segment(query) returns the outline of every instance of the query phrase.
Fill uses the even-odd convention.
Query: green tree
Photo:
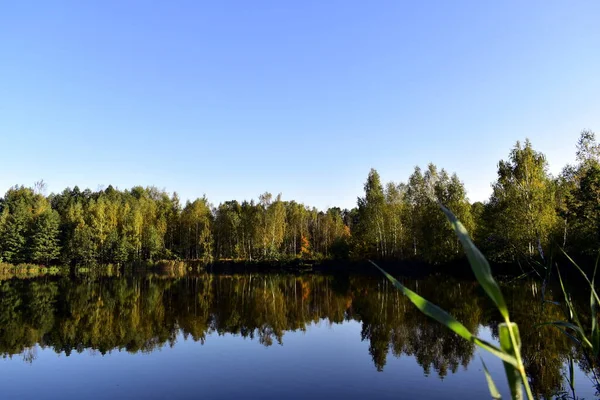
[[[60,253],[59,240],[58,236],[59,232],[60,218],[58,214],[55,210],[48,209],[37,216],[34,220],[31,237],[31,242],[29,250],[29,256],[33,261],[46,264],[47,265],[58,257]]]
[[[579,179],[578,187],[573,191],[573,195],[570,201],[570,207],[576,220],[578,244],[580,252],[594,254],[600,246],[600,165],[596,164],[591,164],[582,173]]]
[[[280,247],[283,242],[285,236],[286,220],[286,213],[285,206],[282,201],[280,193],[273,201],[273,196],[267,192],[259,196],[259,214],[260,222],[257,228],[258,242],[261,248],[262,257],[267,259],[270,258],[277,258],[280,251]]]
[[[193,202],[188,201],[181,215],[182,234],[183,232],[182,250],[184,257],[190,259],[199,259],[207,261],[211,260],[212,256],[212,245],[211,224],[212,216],[207,198],[198,199]]]
[[[214,229],[213,233],[215,245],[215,256],[217,259],[226,258],[239,258],[242,250],[240,234],[241,214],[241,205],[236,201],[229,201],[219,205],[219,207],[214,211],[215,217]]]
[[[417,166],[409,178],[407,186],[408,219],[408,223],[411,245],[410,245],[412,257],[419,257],[424,247],[423,243],[425,239],[423,234],[424,220],[426,217],[426,209],[430,202],[431,195],[423,174],[421,168]]]
[[[285,247],[290,255],[297,256],[301,253],[301,239],[302,237],[306,238],[307,232],[308,211],[304,205],[293,201],[285,203],[286,211],[286,222],[287,220],[285,243]]]
[[[474,220],[472,214],[472,207],[468,200],[464,186],[456,174],[452,174],[451,178],[442,168],[441,178],[434,184],[434,191],[437,203],[441,203],[454,213],[468,231],[474,231]],[[439,249],[438,253],[435,258],[436,261],[449,261],[462,255],[462,248],[458,239],[453,233],[451,226],[444,220],[438,220],[435,224],[431,226],[430,232],[435,232],[436,240],[434,246]]]
[[[528,139],[523,146],[519,141],[511,152],[508,161],[500,161],[498,168],[498,179],[493,186],[493,193],[487,208],[488,219],[492,224],[490,230],[495,242],[493,249],[496,256],[511,260],[521,256],[530,257],[546,248],[553,230],[556,226],[557,216],[555,205],[555,187],[549,175],[545,156],[533,149],[531,143]]]
[[[464,186],[456,174],[450,175],[443,169],[439,170],[435,165],[430,163],[424,173],[417,167],[409,180],[407,192],[409,203],[408,207],[411,211],[409,218],[413,238],[414,254],[422,260],[432,263],[446,262],[461,256],[461,247],[446,219],[439,209],[440,203],[452,210],[463,222],[467,229],[472,230],[474,225],[471,213],[471,206],[467,198]]]
[[[561,220],[557,235],[561,243],[568,251],[576,253],[592,254],[596,252],[600,244],[599,237],[600,233],[598,224],[600,217],[598,213],[598,171],[600,167],[600,146],[596,141],[594,132],[589,131],[583,131],[577,144],[577,165],[567,165],[555,182],[557,191],[556,200],[557,212]]]
[[[402,259],[410,251],[406,248],[408,241],[408,231],[409,217],[408,213],[409,207],[406,194],[407,188],[405,184],[396,185],[395,183],[391,182],[386,185],[385,192],[385,215],[384,220],[387,227],[386,231],[387,235],[386,242],[388,245],[388,256]]]
[[[256,244],[261,242],[257,239],[258,235],[257,231],[260,223],[258,209],[252,199],[250,202],[246,201],[242,202],[241,207],[240,235],[242,243],[242,253],[245,259],[252,261],[253,257],[256,258],[256,253],[260,247]]]
[[[9,262],[14,263],[29,261],[29,255],[27,251],[27,244],[31,237],[31,226],[34,217],[45,210],[50,207],[47,201],[41,194],[33,192],[33,189],[22,186],[14,186],[7,191],[2,202],[2,207],[3,221],[0,233],[0,245],[1,257]]]
[[[28,226],[30,218],[30,213],[27,207],[24,203],[16,203],[12,208],[7,208],[8,212],[4,217],[4,224],[0,238],[0,247],[2,251],[2,258],[7,261],[13,263],[18,263],[26,261],[26,246],[28,234]]]
[[[382,183],[379,174],[375,169],[371,169],[368,175],[367,180],[364,186],[365,196],[358,199],[358,206],[359,220],[357,230],[357,234],[364,250],[365,255],[384,258],[387,253],[387,248],[385,226],[385,211],[385,197]]]

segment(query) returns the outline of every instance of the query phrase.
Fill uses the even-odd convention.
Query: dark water
[[[446,398],[479,399],[489,398],[479,356],[483,357],[505,398],[509,399],[502,364],[419,313],[408,301],[382,279],[366,276],[272,275],[146,274],[115,276],[50,277],[0,280],[0,392],[3,399],[105,399],[238,398],[285,399]],[[521,333],[525,361],[536,395],[553,398],[568,389],[564,381],[568,356],[574,352],[569,341],[550,327],[534,327],[536,323],[563,318],[558,306],[540,304],[540,283],[523,281],[502,287]],[[494,341],[498,317],[476,284],[443,276],[434,276],[417,281],[403,280],[410,287],[445,308],[481,337]],[[577,396],[595,399],[595,391],[582,360],[576,368]]]

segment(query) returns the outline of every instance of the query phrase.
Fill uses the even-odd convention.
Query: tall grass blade
[[[483,349],[493,354],[507,363],[518,367],[517,359],[512,355],[506,354],[498,347],[475,336],[461,323],[448,313],[436,305],[430,302],[413,291],[407,288],[375,263],[369,260],[372,264],[382,272],[390,282],[408,298],[421,312],[439,322],[466,340],[474,343]]]
[[[557,327],[561,326],[564,328],[574,329],[573,330],[579,333],[578,338],[581,343],[585,346],[591,349],[594,347],[587,337],[580,321],[576,310],[565,288],[564,284],[560,270],[557,265],[557,273],[559,280],[560,285],[564,296],[566,306],[569,313],[569,319],[575,322],[575,325],[571,323],[563,323],[560,325],[556,323],[550,323]],[[564,332],[567,331],[564,329],[560,329]],[[575,328],[571,327],[570,325],[575,326]]]
[[[502,398],[489,372],[483,359],[483,358],[480,357],[488,386],[492,399],[497,400],[501,400]]]
[[[577,346],[581,346],[582,344],[582,342],[577,338],[570,333],[565,329],[563,328],[557,327],[563,334],[573,341],[573,343]]]
[[[518,327],[516,323],[510,323],[510,325],[502,322],[499,326],[499,334],[501,349],[508,354],[516,356],[516,355],[520,350],[521,342]],[[523,398],[522,386],[523,382],[521,372],[513,365],[508,363],[504,363],[506,374],[511,392],[512,398],[516,400],[522,400]],[[513,341],[511,338],[511,330],[512,328],[512,333],[516,341],[517,349],[513,345]]]
[[[591,283],[590,306],[592,323],[591,324],[591,342],[593,354],[597,358],[599,354],[600,350],[600,332],[598,328],[597,315],[598,302],[594,296],[595,288],[594,289],[595,282],[595,278],[597,270],[598,264],[598,258],[596,262]]]
[[[466,229],[455,216],[452,212],[440,204],[441,208],[446,215],[461,242],[476,278],[487,294],[494,303],[505,320],[509,320],[509,315],[507,307],[499,286],[491,274],[491,269],[487,260],[471,240]]]
[[[561,249],[563,253],[567,258],[578,270],[579,271],[590,286],[592,293],[592,294],[595,298],[596,303],[600,303],[600,299],[596,291],[593,283],[589,279],[587,275],[579,265],[563,250]],[[594,272],[594,276],[595,276],[597,264],[599,264],[597,260],[596,265]]]
[[[575,331],[580,334],[584,334],[583,330],[578,326],[572,323],[564,321],[550,321],[552,322],[547,322],[538,324],[537,326],[545,326],[549,325],[559,327],[571,329]]]
[[[569,355],[569,376],[568,381],[571,391],[574,400],[575,398],[576,400],[575,390],[575,386],[574,365],[574,360],[572,356],[573,355]]]

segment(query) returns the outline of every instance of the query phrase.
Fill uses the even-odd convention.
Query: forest
[[[177,194],[151,187],[120,190],[111,186],[97,191],[75,187],[46,195],[43,181],[31,187],[13,186],[0,200],[0,262],[15,264],[23,263],[81,265],[121,264],[164,259],[199,260],[207,263],[223,260],[252,261],[275,261],[339,259],[415,260],[432,264],[443,264],[462,257],[461,247],[438,204],[444,204],[459,218],[487,257],[497,262],[515,262],[523,259],[542,258],[559,247],[574,255],[593,256],[600,247],[600,147],[592,131],[583,131],[577,144],[576,164],[565,166],[559,176],[550,175],[545,155],[535,150],[529,140],[515,143],[506,160],[499,161],[496,181],[492,183],[493,192],[486,202],[469,202],[463,182],[457,176],[430,163],[426,168],[416,167],[406,182],[383,184],[376,169],[371,169],[364,185],[364,193],[353,210],[334,208],[320,210],[268,193],[261,194],[257,200],[229,201],[213,206],[206,197],[182,203]]]

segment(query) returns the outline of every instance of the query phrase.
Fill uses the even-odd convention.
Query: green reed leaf
[[[563,253],[567,258],[578,270],[579,271],[590,286],[592,293],[592,294],[595,298],[596,303],[600,303],[600,299],[595,289],[593,282],[589,279],[587,275],[579,265],[562,249],[561,250]],[[596,270],[598,265],[598,261],[597,259],[596,264],[594,271],[594,277],[595,279]]]
[[[442,324],[466,340],[474,343],[483,349],[493,354],[507,363],[516,367],[518,366],[516,358],[511,354],[506,353],[496,346],[473,335],[465,326],[448,313],[442,309],[406,287],[371,260],[368,261],[382,272],[386,278],[412,302],[421,312]]]
[[[557,273],[562,292],[564,297],[566,306],[569,313],[569,319],[575,322],[575,324],[569,323],[563,321],[562,324],[552,323],[550,324],[559,327],[564,327],[572,329],[578,333],[578,339],[581,344],[593,350],[593,346],[585,334],[583,327],[579,320],[578,315],[574,306],[570,299],[570,297],[566,291],[560,270],[557,265]],[[565,329],[559,328],[565,334],[568,332]]]
[[[590,284],[591,288],[590,300],[591,320],[592,320],[591,327],[591,345],[594,356],[598,357],[600,350],[600,332],[598,328],[597,315],[598,302],[595,293],[595,278],[597,270],[598,264],[598,260],[597,258],[594,270],[592,280]]]
[[[511,322],[510,324],[504,323],[498,324],[501,349],[506,353],[515,356],[518,351],[520,351],[521,343],[519,332],[517,324]],[[504,365],[511,392],[512,398],[516,400],[520,400],[523,399],[522,386],[523,383],[521,374],[518,368],[511,364],[505,362]],[[511,334],[510,330],[512,330],[516,343],[517,348],[514,347],[511,338]]]
[[[496,400],[500,400],[503,398],[502,397],[497,388],[489,372],[483,359],[483,358],[480,357],[488,386],[492,399]]]
[[[581,334],[583,333],[582,329],[578,326],[572,323],[564,321],[551,321],[549,322],[541,323],[536,326],[546,326],[550,325],[554,326],[558,326],[571,329]]]
[[[575,380],[574,369],[575,371],[574,365],[574,361],[573,357],[570,353],[568,357],[569,358],[569,362],[568,367],[569,365],[569,375],[568,382],[574,399],[576,398],[575,393]]]
[[[487,260],[472,241],[465,227],[460,222],[452,212],[440,204],[441,208],[450,222],[456,233],[463,247],[476,278],[479,283],[496,306],[505,320],[509,319],[508,309],[499,286],[491,274],[491,269]]]

